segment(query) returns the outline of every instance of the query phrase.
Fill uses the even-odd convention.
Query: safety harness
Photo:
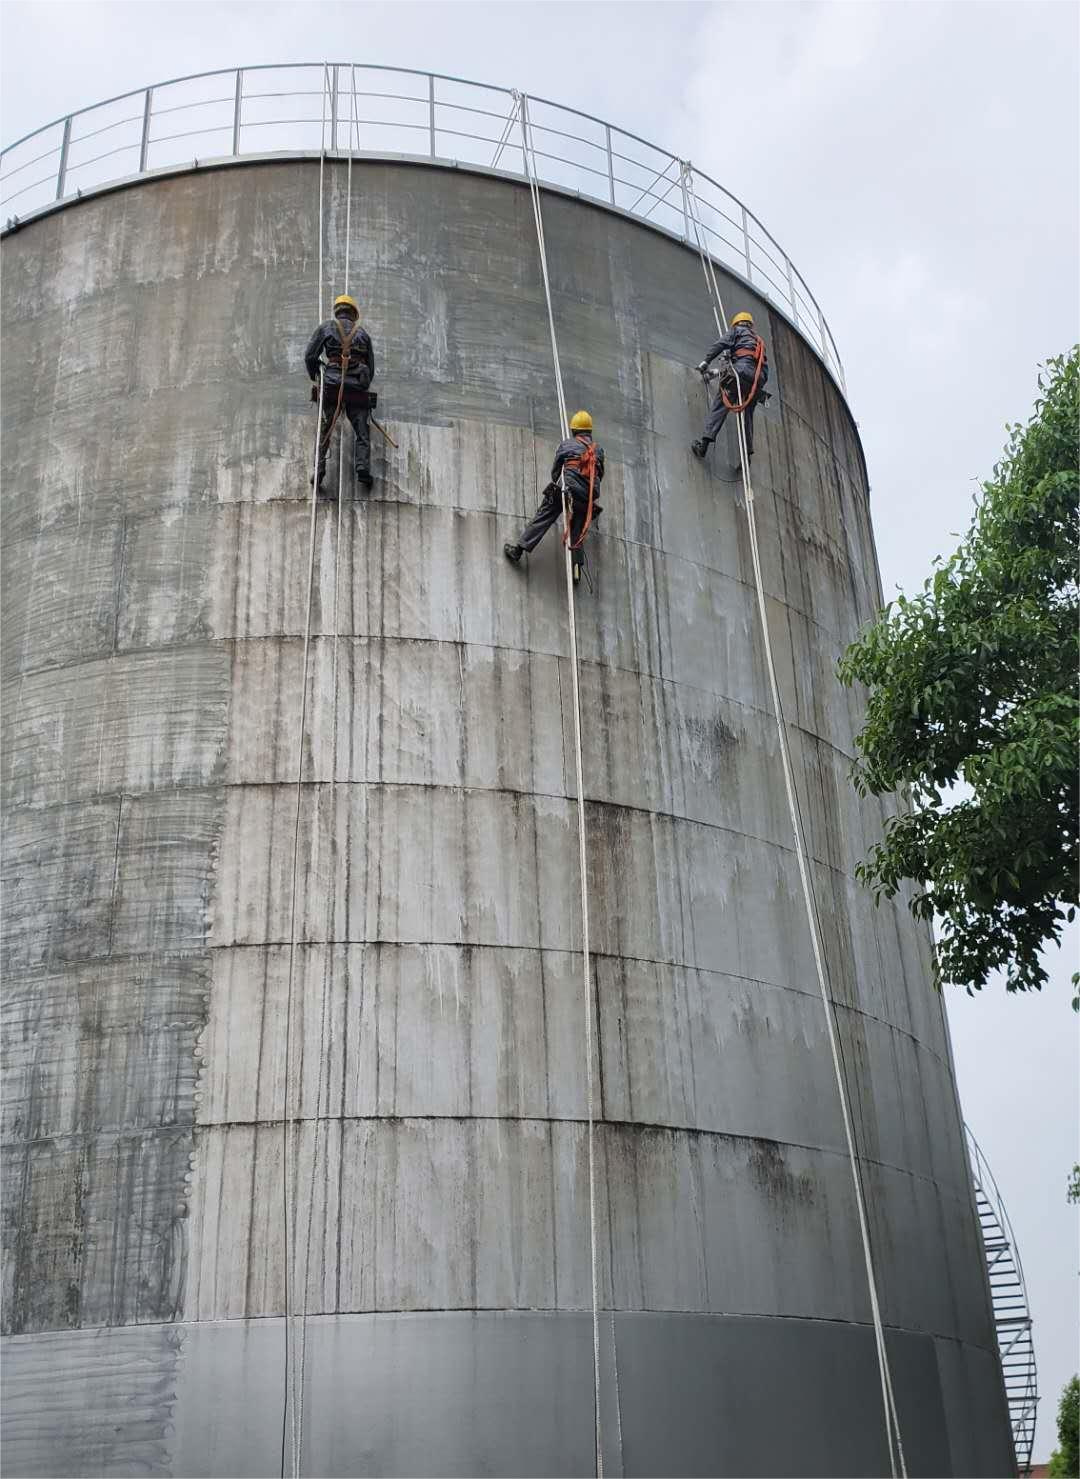
[[[582,443],[582,452],[575,456],[567,458],[564,463],[564,470],[569,469],[576,473],[583,479],[588,478],[588,497],[585,521],[578,539],[571,543],[569,527],[564,528],[563,540],[573,551],[581,548],[592,521],[594,512],[594,497],[597,460],[597,448],[592,440]]]
[[[735,349],[731,359],[744,358],[752,358],[754,362],[754,376],[750,391],[745,400],[737,400],[733,403],[728,397],[722,381],[720,385],[720,393],[728,412],[741,413],[753,402],[758,387],[765,358],[765,347],[763,339],[755,334],[755,344],[753,348],[743,347]]]
[[[358,318],[346,333],[340,318],[335,317],[333,321],[340,340],[340,348],[336,356],[333,349],[328,346],[327,353],[329,363],[339,365],[340,371],[339,393],[331,420],[320,445],[320,456],[325,454],[329,446],[330,440],[343,406],[345,383],[345,378],[351,358],[351,344],[360,327]]]

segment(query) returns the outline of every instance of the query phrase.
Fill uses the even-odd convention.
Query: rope
[[[290,1079],[292,1044],[292,1028],[297,932],[297,891],[304,741],[306,722],[317,505],[316,475],[319,455],[319,435],[317,427],[313,463],[305,625],[303,651],[302,685],[297,756],[296,789],[290,899],[290,945],[287,994],[285,1055],[285,1114],[283,1168],[285,1211],[285,1358],[292,1403],[286,1402],[286,1409],[291,1410],[293,1474],[299,1475],[299,1399],[296,1385],[298,1373],[291,1360],[290,1341],[292,1260],[290,1255],[293,1238],[290,1209],[289,1141],[294,1118],[290,1113],[291,1105]],[[281,1468],[284,1479],[286,1415],[283,1411]],[[320,425],[323,399],[323,378],[320,373],[318,410]]]
[[[294,1361],[291,1340],[293,1263],[295,1238],[295,1211],[291,1199],[290,1142],[294,1119],[291,1113],[292,1028],[295,973],[298,864],[304,741],[306,722],[317,503],[317,482],[325,381],[320,371],[311,487],[308,565],[300,717],[297,750],[296,789],[290,901],[290,945],[286,1009],[283,1140],[284,1286],[284,1334],[285,1396],[282,1413],[280,1465],[281,1479],[285,1479],[287,1437],[291,1435],[291,1472],[299,1476],[302,1411],[302,1391],[297,1388],[299,1372]],[[327,70],[324,64],[322,103],[322,130],[318,200],[318,263],[316,317],[321,320],[323,289],[323,224]]]
[[[570,521],[565,518],[565,493],[564,497],[564,525],[563,542],[575,551],[582,548],[594,516],[594,505],[596,462],[596,444],[590,443],[581,456],[573,459],[580,474],[582,462],[587,462],[589,479],[588,486],[588,495],[586,513],[580,533],[576,541],[572,541]]]
[[[855,1140],[832,996],[828,984],[816,897],[809,869],[802,812],[795,783],[784,710],[775,668],[765,600],[755,507],[744,421],[740,415],[736,422],[758,611],[777,726],[786,792],[817,977],[826,1019],[831,1056],[838,1091],[848,1155],[851,1169],[872,1314],[883,1403],[886,1436],[893,1479],[908,1478],[883,1328],[860,1165]],[[683,165],[696,241],[719,333],[726,333],[726,317],[710,254],[705,249],[690,166]],[[750,397],[737,409],[745,409]]]
[[[584,796],[579,668],[571,549],[564,542],[566,587],[570,639],[581,898],[583,974],[587,1068],[587,1126],[591,1295],[593,1357],[595,1470],[597,1479],[603,1479],[603,1461],[600,1404],[600,1350],[597,1266],[594,1082],[591,969],[587,875],[587,840]],[[527,114],[527,94],[513,93],[519,106],[523,151],[530,189],[546,305],[560,422],[564,438],[570,435],[555,325],[534,146],[531,139]],[[570,527],[571,509],[564,476],[560,477],[565,529]]]
[[[504,123],[494,158],[493,157],[491,168],[497,167],[501,156],[508,143],[516,119],[520,101],[519,94],[512,93],[513,100],[512,107],[508,116]]]
[[[325,63],[322,92],[322,113],[319,176],[319,244],[318,277],[316,309],[316,322],[322,322],[323,289],[323,220],[324,176],[326,152],[326,100],[329,83],[328,67]]]
[[[297,1395],[295,1479],[299,1479],[302,1470],[304,1410],[306,1383],[306,1333],[310,1291],[311,1239],[321,1131],[324,1142],[330,1130],[322,1115],[328,1047],[328,1011],[332,973],[332,945],[327,943],[322,979],[316,1098],[311,1170],[308,1188],[304,1275],[298,1364]],[[340,625],[339,577],[344,493],[344,451],[339,433],[339,474],[334,571],[334,632],[332,674],[332,783],[337,781],[338,672]],[[355,65],[351,69],[351,116],[349,132],[344,292],[348,293],[351,243],[351,216],[353,152],[358,138],[358,124],[356,112],[355,71]],[[331,939],[333,890],[328,893],[328,916],[327,941]],[[342,353],[342,388],[348,349],[347,342]],[[340,416],[342,394],[340,390],[335,424]]]

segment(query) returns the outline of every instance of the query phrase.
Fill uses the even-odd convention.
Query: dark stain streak
[[[770,1200],[785,1208],[790,1205],[805,1207],[813,1206],[815,1199],[815,1183],[813,1178],[804,1172],[794,1176],[789,1169],[781,1145],[770,1139],[756,1138],[747,1142],[748,1149],[747,1156],[749,1168],[757,1185]]]

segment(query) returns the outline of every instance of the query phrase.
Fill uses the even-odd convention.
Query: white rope
[[[290,899],[290,945],[286,1013],[285,1058],[285,1113],[283,1155],[283,1176],[285,1207],[285,1355],[291,1401],[286,1403],[291,1412],[293,1473],[299,1474],[298,1402],[295,1365],[290,1358],[290,1341],[292,1260],[289,1252],[294,1239],[291,1222],[296,1212],[290,1212],[290,1179],[289,1162],[290,1134],[294,1121],[291,1111],[290,1073],[292,1044],[292,1028],[297,932],[297,907],[300,817],[302,797],[303,760],[306,721],[317,504],[316,482],[321,436],[324,383],[320,372],[311,499],[305,624],[303,650],[302,683],[297,754],[296,787]],[[285,1418],[283,1413],[282,1444],[282,1473],[284,1477]]]
[[[834,1004],[828,984],[816,899],[809,867],[801,808],[794,779],[785,715],[775,668],[765,597],[745,425],[741,413],[736,422],[758,611],[779,741],[784,780],[818,983],[825,1012],[830,1050],[839,1097],[845,1136],[853,1183],[871,1306],[883,1403],[886,1435],[893,1479],[899,1474],[906,1479],[907,1472],[887,1352],[859,1162],[841,1058]],[[684,166],[695,236],[719,334],[725,334],[727,322],[712,260],[705,248],[690,166]]]
[[[297,933],[296,929],[300,818],[309,667],[317,503],[317,483],[325,383],[320,371],[311,487],[309,543],[300,715],[297,749],[296,790],[290,900],[290,946],[286,1009],[283,1136],[284,1278],[284,1326],[285,1400],[283,1405],[280,1465],[282,1479],[286,1472],[286,1436],[291,1434],[291,1472],[299,1475],[302,1410],[302,1392],[297,1389],[298,1371],[291,1348],[292,1293],[295,1235],[295,1209],[291,1195],[290,1149],[293,1126],[291,1080],[292,1031]],[[323,288],[323,224],[327,70],[324,63],[318,203],[318,255],[316,317],[321,323]]]
[[[326,152],[326,102],[329,79],[327,64],[324,64],[324,70],[322,92],[322,112],[319,178],[319,236],[316,320],[321,323],[323,311],[323,222],[324,176]]]
[[[513,100],[510,112],[504,123],[492,163],[491,168],[497,167],[502,154],[508,143],[517,115],[520,100],[517,94],[512,94]]]
[[[596,1232],[594,1066],[591,965],[587,876],[587,840],[584,795],[579,670],[571,548],[569,538],[564,543],[565,569],[571,661],[581,898],[583,983],[584,987],[587,1076],[589,1219],[594,1395],[594,1428],[596,1479],[603,1479],[603,1461],[600,1404],[600,1351]],[[560,421],[564,438],[570,434],[555,326],[534,147],[529,132],[526,94],[513,94],[519,106],[523,151],[529,182],[546,304]],[[571,510],[564,475],[560,479],[565,530],[571,530]]]
[[[332,887],[328,892],[328,919],[326,957],[323,967],[317,1065],[317,1081],[311,1169],[307,1198],[307,1220],[298,1366],[294,1479],[299,1479],[303,1465],[303,1437],[306,1384],[306,1331],[310,1296],[311,1238],[319,1157],[320,1135],[325,1143],[330,1129],[323,1112],[326,1067],[329,1050],[328,1020],[332,971],[332,926],[334,895]],[[333,731],[331,741],[332,778],[331,797],[335,796],[337,773],[338,687],[340,620],[339,580],[344,494],[344,468],[345,460],[343,419],[339,417],[338,456],[339,485],[338,490],[334,569],[334,628],[332,674],[332,715]],[[348,293],[351,243],[352,166],[354,150],[358,143],[358,123],[356,109],[355,66],[351,66],[351,109],[347,174],[347,195],[344,292]]]

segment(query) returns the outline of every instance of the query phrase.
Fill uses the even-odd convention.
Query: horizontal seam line
[[[422,1308],[355,1309],[309,1312],[308,1319],[332,1320],[342,1318],[390,1319],[442,1315],[467,1317],[474,1314],[565,1316],[588,1315],[592,1306],[489,1306],[472,1305]],[[43,1336],[64,1339],[87,1335],[152,1330],[174,1330],[182,1332],[189,1327],[239,1324],[258,1321],[285,1321],[285,1314],[264,1313],[233,1316],[195,1317],[170,1321],[139,1321],[113,1325],[85,1325],[6,1334],[2,1338],[4,1343],[29,1343]],[[631,1317],[670,1316],[694,1319],[757,1319],[849,1327],[871,1333],[872,1322],[833,1316],[785,1314],[750,1311],[706,1311],[663,1307],[641,1308],[620,1308],[605,1304],[600,1306],[606,1313]],[[898,1334],[944,1341],[997,1355],[997,1346],[984,1345],[960,1335],[892,1324],[885,1319],[884,1327]]]
[[[52,664],[13,674],[2,681],[5,687],[14,686],[26,679],[120,661],[126,657],[160,657],[164,654],[202,652],[214,647],[239,648],[258,643],[303,644],[303,633],[269,633],[257,636],[210,637],[193,642],[105,651],[65,664]],[[437,637],[333,632],[312,634],[311,644],[339,641],[361,643],[413,644],[509,653],[517,656],[559,663],[568,663],[570,655],[503,644]],[[677,692],[681,689],[730,704],[745,712],[763,716],[773,725],[776,721],[773,711],[731,695],[647,670],[583,658],[580,666],[647,680]],[[852,764],[856,756],[800,722],[788,719],[788,728],[814,741]]]
[[[144,792],[116,791],[77,801],[49,803],[40,807],[20,806],[8,808],[7,815],[44,816],[76,806],[106,805],[115,800],[204,794],[224,800],[232,793],[247,791],[284,791],[295,793],[296,789],[333,791],[338,788],[379,789],[386,791],[437,791],[452,795],[507,796],[517,798],[576,804],[576,796],[557,792],[523,791],[507,787],[490,787],[432,782],[375,780],[343,781],[309,779],[298,781],[281,780],[228,782],[185,787],[163,787]],[[586,795],[586,805],[672,822],[744,839],[789,856],[795,853],[794,846],[722,823],[706,821],[679,813],[658,810]],[[811,852],[811,860],[823,870],[852,883],[857,882],[857,876]],[[16,869],[22,866],[16,853],[7,853],[9,867]]]
[[[597,526],[594,538],[648,553],[695,570],[704,571],[733,583],[749,595],[756,595],[756,586],[736,571],[726,570],[626,535],[602,533]],[[414,508],[419,511],[430,510],[520,524],[522,515],[518,513],[502,513],[496,510],[481,510],[459,506],[380,496],[371,500],[370,507]],[[306,498],[281,498],[264,501],[210,502],[195,506],[191,512],[214,510],[270,509],[279,506],[307,508],[311,499]],[[846,646],[851,644],[810,613],[793,604],[786,591],[782,594],[766,590],[764,596],[796,614],[832,641]],[[837,557],[849,578],[854,567],[852,561],[838,551]],[[782,498],[794,508],[800,508],[771,489],[770,496]],[[122,517],[121,522],[139,522],[138,516],[129,520]],[[184,510],[189,506],[181,504],[174,506]],[[41,533],[27,538],[39,539]],[[147,513],[142,518],[155,517]],[[327,507],[328,519],[332,510]]]
[[[431,1113],[425,1114],[371,1114],[295,1115],[269,1119],[178,1122],[175,1126],[157,1125],[129,1131],[71,1132],[3,1143],[10,1148],[21,1147],[29,1150],[36,1146],[89,1139],[123,1141],[154,1135],[190,1136],[196,1141],[201,1133],[246,1129],[277,1131],[284,1126],[350,1124],[421,1126],[432,1124],[513,1124],[587,1127],[588,1118],[580,1115],[566,1116]],[[774,1145],[846,1163],[850,1159],[845,1147],[834,1148],[763,1135],[660,1122],[596,1117],[596,1126],[617,1131],[648,1132],[690,1139],[695,1137],[739,1142],[751,1147],[762,1144]],[[967,1206],[966,1187],[952,1190],[948,1184],[915,1170],[859,1152],[858,1162],[933,1187],[962,1206]]]
[[[297,950],[370,947],[419,950],[435,948],[457,950],[523,952],[552,955],[579,956],[581,951],[559,946],[481,943],[450,940],[405,941],[389,939],[333,939],[329,940],[297,940]],[[728,978],[772,990],[786,992],[814,1001],[821,999],[819,991],[682,961],[602,951],[591,949],[590,956],[594,959],[664,967],[668,969],[697,972],[722,980]],[[193,951],[131,952],[115,955],[74,959],[64,964],[98,966],[105,962],[173,960],[180,961],[205,959],[211,952],[280,950],[290,948],[291,941],[283,940],[213,943]],[[910,1030],[833,995],[830,1000],[841,1010],[905,1037],[949,1072],[948,1061]],[[35,968],[19,972],[20,979],[32,982],[56,974],[55,970]],[[13,1000],[10,981],[4,1002]]]

